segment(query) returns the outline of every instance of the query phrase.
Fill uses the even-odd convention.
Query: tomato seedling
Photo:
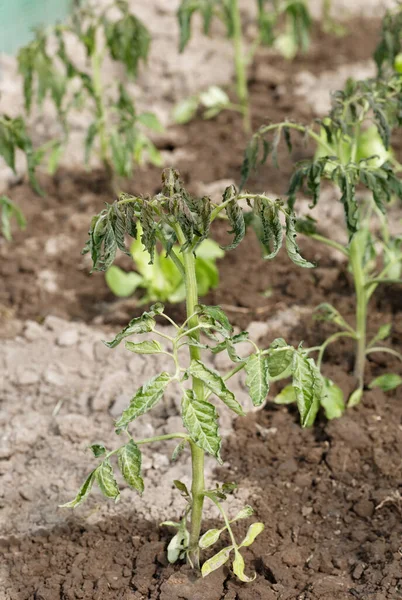
[[[232,103],[226,93],[215,86],[204,92],[183,101],[175,108],[174,115],[177,122],[184,123],[193,117],[199,105],[205,108],[204,118],[212,118],[224,109],[239,111],[243,116],[244,130],[249,131],[251,127],[247,75],[247,70],[259,45],[274,46],[288,59],[293,58],[299,49],[306,51],[309,44],[309,34],[311,20],[305,0],[257,0],[258,19],[257,20],[258,32],[249,49],[245,49],[244,32],[240,8],[238,0],[182,0],[178,13],[180,32],[180,52],[184,50],[191,38],[191,22],[194,14],[198,13],[202,16],[205,35],[209,33],[212,21],[215,17],[222,21],[226,29],[226,35],[233,45],[235,69],[237,102]],[[277,34],[284,20],[286,32]]]
[[[199,304],[196,265],[197,251],[203,241],[208,239],[211,223],[226,213],[234,239],[223,249],[227,251],[238,246],[245,236],[245,216],[239,202],[247,200],[251,215],[260,215],[263,225],[258,234],[267,258],[275,257],[282,243],[283,231],[279,216],[283,214],[286,224],[286,249],[292,261],[307,268],[314,266],[301,257],[295,239],[295,215],[281,203],[262,194],[238,193],[233,185],[225,189],[222,202],[215,206],[208,197],[194,198],[185,190],[176,171],[168,168],[163,174],[162,191],[152,198],[123,196],[92,219],[89,241],[83,252],[90,252],[95,270],[105,270],[111,266],[118,250],[128,253],[125,243],[126,234],[136,240],[138,222],[142,229],[141,239],[145,255],[153,261],[158,241],[185,281],[187,317],[183,324],[176,324],[165,312],[162,303],[154,305],[140,317],[135,318],[106,345],[112,349],[130,336],[153,332],[154,339],[124,342],[128,351],[141,354],[168,354],[172,360],[172,370],[159,373],[139,388],[115,424],[116,432],[126,437],[125,443],[110,451],[101,444],[91,445],[92,453],[102,461],[89,475],[75,499],[63,506],[76,507],[87,498],[95,481],[106,497],[118,500],[120,492],[111,461],[116,456],[121,475],[131,487],[142,493],[144,484],[141,474],[141,445],[163,440],[177,439],[179,443],[174,453],[175,457],[189,445],[192,462],[192,483],[190,491],[180,480],[173,482],[187,502],[181,523],[164,522],[178,530],[167,548],[170,562],[186,557],[192,566],[199,568],[199,550],[213,545],[222,534],[229,533],[230,544],[203,564],[201,571],[204,576],[223,565],[233,556],[233,571],[243,581],[248,581],[240,548],[249,545],[264,527],[261,523],[252,523],[244,540],[237,544],[232,527],[232,523],[253,513],[248,506],[231,521],[220,503],[234,487],[229,483],[212,490],[206,487],[204,477],[205,452],[220,461],[221,440],[218,424],[218,407],[210,401],[213,395],[237,415],[244,415],[244,411],[227,384],[234,375],[243,369],[246,374],[246,385],[254,406],[261,406],[268,394],[270,381],[286,376],[291,377],[303,426],[312,425],[319,406],[323,390],[323,380],[314,362],[301,347],[292,348],[282,338],[274,340],[268,349],[260,349],[249,337],[247,331],[235,334],[227,317],[220,307]],[[166,389],[173,381],[180,387],[182,396],[181,412],[185,431],[135,441],[129,433],[129,424],[161,401]],[[211,530],[201,536],[203,506],[206,499],[213,502],[223,516],[224,526],[218,530]],[[235,365],[224,376],[211,368],[202,357],[205,351],[215,354],[226,351]],[[173,327],[175,335],[169,335],[157,327],[158,319],[166,319]],[[245,357],[239,356],[236,346],[241,342],[249,342],[251,353]]]
[[[21,49],[18,56],[19,71],[23,77],[26,112],[30,113],[34,98],[40,107],[47,96],[51,99],[56,109],[62,133],[62,138],[48,141],[35,154],[42,161],[47,155],[49,172],[53,173],[57,167],[69,137],[72,126],[73,111],[88,107],[95,117],[88,127],[85,143],[84,159],[87,166],[96,141],[98,145],[97,152],[115,192],[119,191],[117,177],[128,177],[132,174],[133,162],[140,163],[145,159],[160,167],[162,161],[160,153],[143,130],[161,131],[162,127],[156,116],[149,112],[137,114],[134,103],[122,81],[106,85],[102,77],[107,58],[119,63],[125,68],[125,75],[132,78],[136,76],[141,62],[146,62],[150,44],[150,35],[144,24],[130,12],[126,0],[113,0],[101,12],[89,3],[75,9],[69,22],[57,25],[47,30],[38,30],[33,41]],[[82,48],[87,64],[84,70],[76,65],[69,55],[67,38]],[[116,10],[120,16],[115,21],[111,15]],[[50,44],[55,45],[55,50],[49,51]]]
[[[142,231],[141,226],[137,224],[137,239],[130,244],[130,253],[135,264],[136,272],[126,272],[116,265],[112,265],[106,272],[106,283],[114,294],[120,297],[129,297],[139,288],[144,290],[144,294],[137,303],[138,306],[157,301],[175,303],[184,301],[186,296],[184,279],[172,262],[164,252],[155,251],[153,263],[150,265],[150,258],[144,250],[141,241]],[[216,288],[219,282],[219,272],[216,264],[216,260],[223,257],[225,253],[216,242],[210,239],[206,239],[198,246],[195,264],[198,292],[199,297],[205,296],[211,288]],[[182,261],[182,255],[177,247],[173,247],[178,257]]]
[[[20,229],[25,229],[26,225],[26,221],[24,216],[21,210],[5,195],[0,195],[0,230],[2,235],[6,241],[11,241],[12,237],[11,230],[11,220],[15,219],[16,222]]]
[[[315,222],[311,218],[298,222],[297,229],[315,240],[339,251],[348,260],[348,267],[353,277],[356,296],[356,322],[354,326],[348,324],[335,307],[325,304],[321,307],[320,316],[336,324],[342,330],[327,339],[319,349],[318,366],[328,345],[341,337],[349,337],[355,340],[356,347],[354,372],[358,387],[349,399],[349,406],[357,404],[363,395],[366,356],[374,352],[389,352],[402,360],[402,355],[390,348],[379,346],[375,343],[390,335],[390,326],[383,326],[371,342],[367,341],[367,321],[369,301],[379,284],[401,282],[402,248],[402,236],[392,237],[389,230],[385,206],[395,195],[402,199],[402,184],[395,173],[401,169],[389,148],[392,128],[401,125],[400,100],[402,88],[402,79],[398,76],[393,76],[386,80],[348,81],[344,90],[336,92],[333,96],[332,108],[328,116],[308,126],[287,121],[262,127],[252,138],[246,150],[243,165],[243,183],[248,178],[252,169],[272,155],[273,160],[277,163],[277,150],[282,136],[292,152],[292,132],[297,132],[312,140],[316,146],[315,157],[298,165],[291,179],[288,190],[289,204],[292,209],[299,189],[313,197],[312,208],[318,203],[322,181],[329,180],[340,190],[349,241],[347,246],[316,232]],[[371,195],[368,200],[359,200],[356,189],[358,185],[363,185]],[[363,155],[358,143],[369,133],[364,149],[369,154]],[[373,216],[378,218],[379,228],[373,228]],[[374,154],[380,145],[380,156]],[[338,390],[331,389],[330,393],[338,394]],[[290,401],[291,391],[285,398]],[[327,404],[327,415],[331,414]]]

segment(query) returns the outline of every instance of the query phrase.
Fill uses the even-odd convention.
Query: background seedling
[[[289,257],[298,265],[311,268],[312,264],[301,257],[295,240],[294,213],[264,195],[239,194],[233,185],[226,188],[221,205],[214,205],[208,197],[194,198],[185,190],[176,171],[169,169],[163,173],[162,192],[151,198],[123,196],[92,219],[89,240],[84,252],[90,252],[95,270],[105,270],[112,265],[118,249],[127,253],[125,235],[136,239],[138,222],[142,229],[141,239],[145,255],[154,261],[157,242],[161,245],[185,281],[187,318],[181,325],[176,323],[165,313],[163,304],[154,305],[140,317],[135,318],[106,345],[112,349],[124,340],[128,351],[141,354],[167,353],[172,359],[172,370],[159,373],[139,388],[115,424],[116,432],[126,438],[124,444],[109,452],[101,443],[90,448],[102,462],[90,473],[75,499],[63,506],[75,507],[85,500],[95,482],[106,497],[118,500],[120,492],[112,464],[112,458],[117,456],[118,466],[126,482],[140,493],[145,489],[141,473],[141,445],[156,441],[176,439],[180,442],[174,453],[175,458],[188,444],[191,452],[192,466],[191,491],[180,481],[173,482],[188,503],[180,523],[165,522],[178,530],[167,548],[170,562],[186,557],[194,567],[199,568],[199,552],[217,541],[222,533],[229,534],[230,544],[202,565],[202,575],[206,575],[233,558],[233,571],[243,581],[249,581],[239,549],[251,544],[264,527],[261,523],[252,523],[244,540],[238,545],[231,526],[237,520],[253,514],[248,506],[230,522],[221,503],[234,486],[227,484],[212,490],[206,488],[204,478],[205,453],[211,454],[220,462],[221,439],[218,424],[218,407],[211,402],[212,395],[239,416],[245,412],[226,383],[242,369],[246,374],[246,385],[254,406],[261,406],[268,394],[270,381],[280,377],[291,376],[303,427],[312,425],[321,400],[324,382],[314,362],[301,347],[293,348],[280,338],[276,340],[266,349],[261,349],[243,332],[235,334],[227,317],[220,307],[198,304],[196,256],[201,243],[208,238],[211,224],[216,218],[225,213],[232,229],[233,241],[223,249],[228,250],[239,245],[245,234],[244,214],[239,202],[247,199],[251,215],[258,215],[264,225],[258,233],[267,258],[275,257],[281,245],[283,233],[279,215],[283,213],[286,223],[286,246]],[[129,431],[130,423],[155,406],[162,398],[167,387],[174,382],[180,387],[182,398],[182,418],[186,432],[178,432],[135,441]],[[210,499],[218,508],[223,517],[224,527],[218,531],[209,531],[200,538],[204,499]],[[209,367],[202,357],[205,351],[215,354],[226,350],[234,365],[224,376]],[[251,353],[246,357],[239,357],[236,346],[239,342],[249,342]],[[158,329],[158,319],[165,319],[174,327],[174,336]],[[153,340],[127,341],[127,337],[153,332]],[[189,355],[190,362],[182,359],[183,353]]]
[[[242,112],[245,131],[249,131],[251,127],[247,75],[247,69],[260,45],[274,46],[287,58],[292,59],[300,49],[304,51],[308,49],[311,20],[306,3],[302,0],[257,0],[258,19],[257,17],[258,33],[248,51],[245,47],[242,19],[238,0],[183,0],[178,11],[178,17],[180,28],[180,51],[184,50],[191,37],[191,23],[194,13],[200,13],[203,20],[203,27],[205,34],[209,34],[211,23],[215,17],[222,21],[226,29],[226,35],[233,45],[235,68],[237,102],[231,103],[226,93],[215,86],[197,96],[185,100],[176,107],[174,115],[177,122],[184,123],[193,117],[199,105],[205,108],[204,118],[212,118],[225,108]],[[285,21],[285,33],[277,33]]]
[[[62,134],[61,138],[47,142],[35,154],[37,163],[47,158],[49,172],[53,173],[57,167],[69,137],[72,112],[77,109],[82,110],[86,105],[95,117],[88,127],[83,154],[87,166],[96,141],[100,143],[97,152],[115,192],[120,191],[116,177],[128,177],[132,174],[133,164],[148,160],[157,165],[161,165],[161,156],[152,142],[144,133],[144,128],[160,132],[162,127],[155,115],[149,112],[137,114],[134,102],[128,93],[122,81],[112,85],[105,85],[103,75],[106,58],[119,62],[124,68],[126,77],[136,77],[141,62],[146,62],[150,44],[150,36],[145,26],[131,13],[125,0],[112,1],[100,12],[93,2],[77,7],[68,23],[58,25],[48,30],[39,30],[31,43],[21,49],[18,56],[19,69],[24,81],[25,108],[29,115],[34,101],[41,107],[45,98],[50,98],[56,108]],[[75,64],[69,54],[66,35],[82,47],[88,63],[84,70]],[[119,16],[115,21],[111,15],[116,10]],[[56,48],[49,51],[52,44]]]
[[[344,90],[334,93],[332,101],[332,109],[328,116],[307,127],[290,121],[264,126],[253,136],[247,148],[243,165],[243,183],[248,178],[252,169],[272,155],[273,160],[277,163],[277,149],[282,137],[291,153],[293,132],[298,132],[312,140],[316,145],[315,157],[298,165],[290,181],[288,193],[290,207],[294,207],[297,192],[302,191],[313,197],[312,208],[319,202],[322,181],[329,180],[340,190],[349,242],[346,246],[317,232],[314,220],[310,218],[298,222],[297,227],[299,231],[343,254],[353,277],[356,297],[356,322],[353,326],[347,323],[334,306],[322,305],[319,317],[334,323],[342,330],[327,339],[318,350],[318,363],[320,367],[325,348],[340,337],[349,337],[355,340],[356,346],[354,372],[358,387],[349,399],[349,406],[357,404],[362,397],[366,356],[374,352],[389,352],[402,360],[402,356],[394,350],[375,344],[389,335],[390,330],[382,328],[370,343],[367,339],[367,326],[368,304],[379,283],[401,283],[401,236],[393,237],[389,230],[385,206],[395,195],[402,199],[402,185],[396,174],[400,169],[399,163],[394,159],[389,147],[392,128],[401,125],[400,102],[402,79],[398,76],[392,76],[388,79],[378,79],[355,82],[349,79]],[[375,146],[366,143],[365,152],[376,151],[380,143],[380,154],[364,155],[359,144],[368,131]],[[359,199],[356,190],[358,185],[363,185],[370,195],[369,199]],[[338,413],[339,401],[335,398],[335,412]],[[377,227],[373,227],[373,217],[377,217]]]

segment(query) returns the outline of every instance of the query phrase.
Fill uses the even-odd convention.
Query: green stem
[[[192,499],[191,516],[190,537],[188,555],[188,560],[195,568],[199,569],[199,540],[201,528],[205,486],[204,473],[204,451],[193,442],[190,441],[192,464],[192,484],[191,489]],[[185,275],[186,295],[186,308],[188,319],[188,328],[194,330],[189,334],[194,340],[199,341],[199,329],[198,331],[199,320],[195,310],[198,303],[198,293],[195,269],[195,257],[191,250],[187,250],[183,252],[183,258]],[[202,400],[204,397],[204,383],[197,378],[193,378],[192,387],[194,394],[197,398]],[[199,360],[201,356],[199,347],[189,346],[190,356],[192,360]],[[181,228],[177,226],[176,233],[179,244],[183,247],[186,241]]]
[[[356,338],[357,342],[356,347],[354,374],[358,382],[358,386],[362,389],[364,384],[364,373],[366,357],[366,338],[367,316],[367,305],[368,301],[366,289],[366,280],[363,267],[363,255],[366,245],[365,231],[361,229],[354,237],[350,245],[350,265],[352,270],[356,296]]]
[[[347,332],[341,331],[343,332],[338,332],[332,335],[318,348],[319,352],[316,363],[318,368],[320,369],[325,350],[329,345],[338,339],[342,337],[348,337],[356,339],[356,333]],[[312,347],[309,351],[313,351]]]
[[[396,357],[401,361],[402,361],[402,354],[401,354],[394,350],[388,347],[376,346],[377,347],[372,347],[366,350],[366,355],[376,352],[377,353],[382,352],[390,354]]]
[[[235,57],[236,87],[237,97],[242,108],[244,129],[248,134],[251,130],[251,125],[249,105],[249,99],[247,83],[246,62],[244,49],[242,28],[239,4],[238,0],[232,0],[231,5],[232,11],[233,36]]]
[[[317,134],[312,130],[308,127],[295,123],[288,121],[284,121],[286,122],[271,124],[267,126],[263,127],[259,130],[259,134],[261,135],[275,129],[287,127],[287,128],[296,130],[306,134],[314,140],[316,141],[316,143],[327,151],[329,156],[334,156],[334,149],[327,143]]]
[[[109,156],[109,152],[107,132],[107,121],[106,108],[103,99],[103,91],[102,72],[103,56],[99,51],[93,53],[91,59],[91,65],[93,77],[93,83],[96,114],[100,144],[100,157],[105,169],[110,184],[111,190],[117,197],[121,191],[117,183],[115,173]]]
[[[347,249],[339,243],[335,241],[329,239],[319,234],[307,234],[307,238],[308,237],[335,249],[343,254],[344,256],[349,257],[349,254]]]

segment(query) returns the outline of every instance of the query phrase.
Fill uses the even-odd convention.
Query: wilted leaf
[[[99,457],[106,453],[106,449],[104,445],[102,444],[93,444],[89,446],[89,448],[93,453],[95,457]]]
[[[205,577],[222,566],[228,561],[230,553],[234,546],[229,546],[224,548],[219,552],[211,558],[205,562],[202,566],[201,572],[203,577]]]
[[[202,382],[232,410],[237,414],[244,416],[244,412],[242,407],[236,400],[234,395],[226,386],[224,381],[218,372],[208,368],[200,361],[192,359],[188,373],[197,379],[201,380]]]
[[[234,548],[235,553],[235,557],[232,565],[234,574],[243,582],[248,583],[253,581],[256,577],[256,573],[254,573],[253,577],[248,577],[245,573],[245,565],[244,560],[237,548]]]
[[[131,335],[136,334],[146,333],[150,332],[154,330],[156,324],[154,316],[151,312],[144,312],[142,316],[140,317],[133,318],[125,328],[119,332],[113,340],[109,342],[104,341],[104,344],[109,348],[114,348],[125,338]]]
[[[246,378],[246,384],[254,406],[260,406],[265,400],[269,391],[269,375],[266,357],[260,353],[250,355],[244,366],[247,375]]]
[[[240,546],[241,547],[246,547],[251,545],[259,534],[264,530],[264,524],[260,522],[252,523],[249,527],[246,535]]]
[[[140,450],[133,440],[130,440],[130,442],[123,446],[118,452],[118,464],[121,472],[125,480],[131,487],[135,489],[141,494],[144,492],[144,482],[141,473],[141,468],[142,458]]]
[[[114,499],[117,502],[119,498],[120,494],[119,488],[114,476],[112,466],[109,459],[105,459],[95,471],[95,477],[98,485],[101,491],[106,497]]]
[[[71,501],[60,506],[60,508],[74,508],[82,503],[88,496],[92,488],[95,478],[96,469],[91,472],[78,492],[76,497]]]
[[[369,386],[370,389],[379,388],[385,392],[390,391],[394,389],[400,385],[402,385],[402,377],[396,374],[390,373],[379,376],[370,382]]]
[[[137,354],[152,354],[164,352],[163,351],[162,347],[158,341],[154,340],[147,340],[142,342],[136,343],[125,341],[125,347],[130,351]]]
[[[123,412],[121,417],[116,421],[115,426],[117,430],[127,427],[128,424],[149,410],[158,403],[162,397],[167,386],[171,380],[171,376],[166,372],[162,372],[162,373],[150,379],[147,383],[140,387],[135,396],[131,399],[129,407]]]
[[[192,390],[187,390],[182,400],[182,416],[184,425],[190,434],[193,441],[201,448],[210,454],[216,457],[219,462],[221,462],[220,454],[221,440],[218,429],[218,415],[215,407],[210,403],[206,401],[197,399]]]
[[[314,268],[316,265],[308,261],[301,256],[299,248],[296,242],[296,237],[295,218],[294,214],[286,214],[286,246],[289,258],[297,265],[301,267],[308,268]]]
[[[301,423],[303,427],[308,427],[312,425],[319,408],[323,393],[323,378],[313,359],[309,358],[300,351],[294,353],[292,369],[293,381],[293,387],[295,391],[296,400],[301,419]]]
[[[202,535],[199,541],[199,547],[203,549],[205,549],[211,546],[217,542],[219,538],[221,533],[226,529],[224,528],[222,529],[211,529]]]

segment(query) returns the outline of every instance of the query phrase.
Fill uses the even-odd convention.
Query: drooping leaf
[[[25,229],[26,225],[26,221],[24,216],[22,212],[17,205],[12,202],[8,197],[4,195],[0,195],[0,208],[1,222],[0,229],[3,236],[7,241],[11,241],[12,237],[11,228],[11,219],[14,218],[16,219],[18,225],[21,229]]]
[[[118,450],[118,464],[121,472],[125,480],[130,486],[138,491],[141,495],[144,490],[144,482],[141,473],[142,456],[140,450],[133,440],[129,440],[131,441]]]
[[[308,261],[301,256],[299,248],[296,241],[295,215],[292,213],[288,213],[286,216],[286,246],[289,258],[297,265],[301,267],[308,268],[314,268],[316,265]]]
[[[182,414],[183,422],[193,441],[203,450],[216,457],[219,462],[221,462],[220,454],[221,440],[218,429],[218,416],[216,408],[210,403],[206,401],[197,399],[192,390],[187,390],[182,400]]]
[[[322,320],[334,323],[344,330],[350,330],[351,328],[339,312],[335,307],[328,303],[322,303],[316,307],[314,311],[314,318],[318,320]]]
[[[175,448],[172,454],[171,460],[173,462],[177,461],[179,457],[182,453],[184,450],[187,443],[187,440],[182,440]]]
[[[200,304],[196,307],[199,314],[208,316],[215,322],[220,324],[221,326],[229,335],[233,333],[233,328],[228,319],[224,311],[218,306],[209,306]]]
[[[144,340],[146,341],[135,343],[126,341],[125,346],[128,350],[134,353],[141,354],[152,354],[164,352],[163,351],[162,347],[158,341],[154,340]]]
[[[323,396],[323,378],[313,359],[309,358],[301,351],[294,352],[292,368],[293,386],[296,396],[296,400],[301,420],[302,427],[308,427],[313,424]]]
[[[102,444],[93,444],[89,446],[89,448],[93,453],[95,457],[99,457],[106,453],[106,449],[104,445]]]
[[[252,577],[248,577],[245,573],[245,565],[244,560],[238,549],[234,547],[235,557],[232,566],[234,574],[244,583],[249,583],[256,579],[256,572]]]
[[[117,334],[113,340],[109,342],[106,341],[102,342],[109,348],[114,348],[121,343],[122,340],[127,337],[134,334],[138,334],[147,333],[153,331],[156,325],[153,311],[148,312],[144,312],[140,317],[136,317],[132,319],[126,327]]]
[[[296,402],[296,394],[293,385],[289,384],[289,385],[285,386],[278,395],[274,398],[274,402],[277,404],[284,405],[291,404]]]
[[[95,471],[95,475],[96,481],[102,493],[107,497],[113,499],[117,502],[119,498],[120,494],[119,488],[114,476],[112,466],[109,459],[105,459]]]
[[[90,473],[78,492],[76,497],[71,501],[59,506],[61,508],[74,508],[81,504],[88,496],[91,491],[95,478],[96,469]]]
[[[237,247],[244,238],[246,229],[243,211],[235,199],[233,199],[228,204],[225,209],[230,224],[232,228],[228,233],[234,234],[234,238],[232,242],[226,246],[221,246],[224,251],[231,250]],[[224,198],[225,201],[225,195]]]
[[[190,537],[188,532],[186,528],[181,525],[177,534],[173,537],[168,546],[167,550],[167,554],[169,563],[174,564],[178,560],[184,557],[189,544]]]
[[[174,480],[173,482],[174,486],[178,489],[181,495],[186,498],[190,498],[190,494],[188,489],[187,487],[182,481],[178,480]]]
[[[197,379],[201,380],[206,386],[210,390],[217,396],[232,410],[237,414],[244,416],[244,410],[235,398],[234,394],[227,388],[225,383],[219,373],[207,367],[199,360],[192,360],[189,368],[188,373]]]
[[[249,527],[246,535],[240,546],[241,547],[247,547],[251,545],[259,534],[265,529],[264,524],[260,522],[252,523]]]
[[[199,541],[199,546],[201,549],[205,549],[211,546],[217,542],[219,538],[221,533],[226,529],[224,528],[222,529],[211,529],[202,535]]]
[[[229,546],[224,548],[219,552],[203,564],[201,570],[202,576],[205,577],[225,564],[229,560],[230,553],[234,546]]]
[[[396,388],[400,385],[402,385],[402,377],[396,374],[389,373],[380,376],[371,381],[369,385],[370,389],[376,388],[380,388],[384,392],[390,391]]]
[[[386,323],[388,324],[381,325],[378,330],[376,334],[372,339],[369,346],[373,346],[376,342],[381,341],[385,339],[390,335],[392,327],[392,323]]]
[[[266,357],[269,375],[272,378],[284,377],[288,375],[292,364],[294,349],[289,347],[285,340],[282,338],[278,338],[272,342],[270,346],[270,352]]]
[[[324,392],[321,401],[321,405],[323,406],[325,413],[327,419],[330,420],[341,417],[345,410],[345,404],[342,390],[337,386],[334,382],[327,378],[324,378]]]
[[[141,61],[146,62],[149,51],[151,38],[147,29],[139,19],[125,10],[122,17],[115,21],[104,19],[104,28],[107,46],[113,59],[124,64],[129,74],[135,77],[137,74],[138,68]]]
[[[140,387],[135,396],[131,399],[129,407],[123,411],[122,416],[116,421],[115,426],[117,430],[119,430],[127,427],[129,423],[148,411],[159,402],[162,397],[167,386],[171,380],[171,376],[166,372],[162,372],[162,373],[152,378],[146,383]]]
[[[250,355],[245,364],[246,378],[246,384],[254,406],[259,406],[266,400],[269,390],[269,377],[268,366],[266,358],[262,353],[257,353]]]
[[[263,197],[258,197],[255,202],[255,210],[261,222],[261,232],[260,241],[264,249],[264,259],[273,259],[278,253],[282,245],[283,235],[282,227],[279,216],[279,210],[277,205],[274,206]]]

